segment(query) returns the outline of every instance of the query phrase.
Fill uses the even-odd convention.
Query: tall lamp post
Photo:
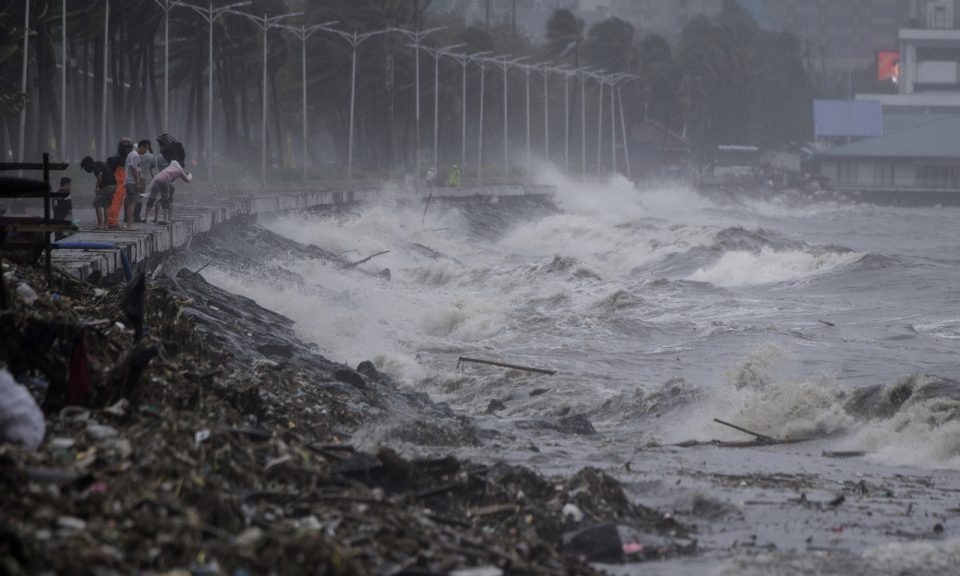
[[[162,132],[169,132],[169,15],[171,10],[176,7],[183,4],[183,0],[154,0],[164,13],[164,77],[163,100],[163,125]]]
[[[374,36],[392,31],[392,28],[385,29],[359,34],[355,31],[351,33],[333,29],[329,29],[351,45],[352,53],[351,90],[349,119],[348,142],[348,161],[347,176],[348,180],[352,180],[353,149],[354,131],[355,105],[357,60],[357,53],[359,45],[368,39]]]
[[[23,53],[21,83],[21,92],[26,99],[27,95],[29,52],[30,14],[30,0],[25,0],[25,10],[23,32]],[[25,133],[26,129],[26,103],[21,107],[19,122],[19,138],[18,161],[24,162]]]
[[[108,153],[107,138],[107,121],[108,79],[109,53],[109,30],[110,0],[105,0],[104,31],[103,60],[102,96],[101,109],[101,141],[102,151],[98,151],[104,159]]]
[[[207,119],[208,123],[206,139],[207,173],[208,179],[212,184],[213,178],[213,73],[213,39],[214,24],[224,14],[240,7],[250,5],[250,0],[230,4],[224,7],[214,8],[213,1],[209,3],[207,8],[203,8],[189,4],[182,4],[191,9],[205,20],[208,24],[208,94]]]
[[[603,97],[604,93],[603,89],[605,78],[602,73],[598,73],[594,76],[597,80],[599,92],[598,99],[599,106],[598,121],[598,138],[597,161],[597,175],[598,177],[602,175],[602,149],[603,135],[602,130],[603,126],[603,114],[604,102]]]
[[[62,0],[61,5],[61,59],[62,63],[61,74],[61,101],[60,132],[58,140],[58,145],[61,161],[66,159],[65,141],[66,137],[66,110],[67,88],[67,69],[68,65],[67,58],[67,0]]]
[[[461,113],[462,117],[461,136],[461,169],[466,170],[466,144],[467,122],[467,108],[466,104],[467,96],[467,65],[490,52],[480,52],[482,53],[466,54],[446,53],[447,56],[455,60],[461,65],[462,73],[462,92]]]
[[[626,168],[627,176],[630,181],[632,181],[632,170],[629,151],[627,128],[625,117],[621,90],[621,86],[617,86],[616,90],[619,103],[620,120],[623,144]],[[630,75],[626,77],[627,83],[640,77],[634,75]]]
[[[482,57],[478,57],[473,60],[479,65],[481,73],[480,100],[479,108],[478,149],[477,177],[478,182],[482,181],[483,159],[483,143],[484,121],[485,82],[485,74],[486,68],[489,63],[488,59]]]
[[[310,26],[303,25],[299,27],[284,25],[277,26],[291,33],[301,41],[301,71],[302,93],[302,152],[303,158],[302,185],[305,193],[307,187],[308,173],[308,151],[307,86],[307,42],[312,35],[318,31],[331,31],[330,26],[338,23],[337,20]]]
[[[267,87],[268,81],[268,33],[270,29],[278,26],[280,21],[289,17],[301,15],[303,12],[293,12],[270,17],[266,13],[262,18],[248,13],[230,11],[234,14],[245,16],[260,27],[263,33],[262,80],[262,96],[261,157],[261,189],[266,189],[266,164],[268,109],[267,101],[268,95]]]
[[[509,173],[510,163],[509,158],[508,105],[508,74],[509,68],[528,58],[527,56],[508,60],[507,56],[491,59],[491,61],[502,69],[503,75],[503,135],[504,141],[503,145],[504,149],[504,177],[509,180]]]
[[[453,50],[465,46],[465,44],[458,44],[440,48],[439,46],[435,48],[423,47],[434,59],[434,77],[435,81],[434,100],[434,126],[433,159],[433,165],[435,173],[439,174],[439,155],[438,153],[439,139],[438,135],[439,131],[439,62],[441,57],[448,54]]]
[[[576,77],[581,70],[579,69],[564,69],[562,72],[564,78],[565,124],[565,140],[564,167],[565,173],[569,174],[570,166],[569,164],[570,160],[570,94],[569,83],[571,79]]]
[[[446,27],[438,27],[422,31],[420,30],[412,31],[401,28],[393,27],[389,31],[401,33],[414,43],[415,55],[415,111],[416,133],[416,176],[415,181],[419,183],[420,167],[420,149],[421,145],[420,120],[420,47],[423,39],[430,34],[444,29]]]
[[[550,67],[542,65],[537,70],[542,74],[543,80],[544,119],[544,148],[545,158],[548,163],[550,162],[549,120],[549,75],[551,71]]]

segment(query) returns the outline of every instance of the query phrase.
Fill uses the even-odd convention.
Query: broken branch
[[[529,367],[511,364],[495,361],[470,358],[462,356],[458,358],[457,369],[459,369],[463,363],[474,363],[497,366],[499,367],[523,371],[549,375],[553,375],[557,374],[557,371],[553,370]]]
[[[727,422],[716,418],[714,418],[713,421],[720,424],[734,429],[747,434],[753,436],[759,440],[771,443],[776,441],[774,438],[758,433],[749,430]]]
[[[356,267],[369,261],[378,256],[386,254],[391,251],[383,251],[372,255],[357,262],[346,265],[345,268],[347,269]]]

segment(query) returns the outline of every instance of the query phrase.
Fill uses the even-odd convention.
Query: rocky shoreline
[[[37,271],[4,265],[12,309],[0,313],[0,366],[29,388],[43,409],[47,435],[37,451],[0,443],[0,574],[302,574],[593,574],[592,562],[635,562],[696,551],[689,529],[668,515],[632,502],[617,482],[597,469],[587,468],[567,478],[546,478],[523,466],[466,462],[455,457],[407,459],[387,446],[368,454],[351,443],[353,433],[366,424],[390,419],[390,438],[455,451],[456,447],[484,442],[484,435],[468,419],[418,393],[402,389],[368,361],[354,368],[330,361],[294,335],[292,321],[209,284],[176,253],[144,278],[143,302],[138,306],[136,291],[124,286],[102,288],[59,274],[48,280]],[[261,229],[241,222],[235,229],[216,229],[211,234],[240,234],[233,253],[215,252],[216,245],[193,244],[192,255],[222,262],[244,262],[243,246],[277,242]],[[276,250],[296,249],[336,267],[350,264],[320,248],[277,245]],[[644,546],[623,535],[654,534],[660,544]],[[137,340],[135,328],[142,320],[143,337]]]

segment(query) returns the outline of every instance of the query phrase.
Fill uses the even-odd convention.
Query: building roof
[[[851,137],[858,138],[883,136],[884,131],[882,105],[877,101],[855,100],[815,100],[813,106],[815,130],[815,137]]]
[[[953,112],[932,112],[925,109],[886,109],[884,112],[884,134],[888,135],[911,129],[928,123],[940,121],[960,116],[960,109]]]
[[[835,158],[891,158],[914,159],[926,158],[937,159],[960,159],[960,117],[949,117],[926,123],[900,132],[887,135],[833,148],[821,153],[820,157]]]

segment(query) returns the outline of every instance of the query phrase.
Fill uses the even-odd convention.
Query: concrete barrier
[[[240,196],[225,199],[210,206],[177,205],[174,210],[174,222],[166,225],[139,223],[131,230],[97,230],[86,226],[65,241],[72,243],[98,243],[114,245],[117,249],[103,250],[53,250],[52,259],[53,265],[80,279],[87,279],[96,272],[105,277],[119,276],[122,266],[119,251],[123,253],[134,267],[161,254],[187,245],[195,238],[226,222],[236,215],[273,215],[338,204],[360,203],[399,197],[416,198],[413,193],[390,187],[360,187],[339,189]],[[435,197],[546,195],[553,194],[550,186],[502,185],[498,186],[474,186],[459,188],[437,187],[433,191]],[[422,188],[419,193],[426,197],[428,190]]]

